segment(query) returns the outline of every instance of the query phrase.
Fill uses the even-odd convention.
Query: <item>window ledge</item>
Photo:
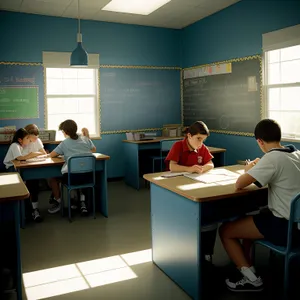
[[[298,138],[286,137],[282,137],[281,141],[284,142],[289,142],[300,143],[300,137]]]

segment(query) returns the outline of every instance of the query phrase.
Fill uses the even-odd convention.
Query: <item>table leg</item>
[[[129,185],[138,190],[139,190],[140,186],[139,169],[139,148],[138,144],[128,143],[124,143],[124,152],[125,158],[124,156],[125,162],[125,183]]]

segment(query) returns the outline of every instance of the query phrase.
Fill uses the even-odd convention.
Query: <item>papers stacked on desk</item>
[[[27,159],[26,162],[36,162],[45,161],[47,159],[44,155],[43,157],[38,157]]]
[[[183,174],[185,177],[198,181],[205,183],[212,183],[226,181],[234,179],[237,179],[239,176],[240,175],[225,169],[214,169],[202,174],[191,173]]]

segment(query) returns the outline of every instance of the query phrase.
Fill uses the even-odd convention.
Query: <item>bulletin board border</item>
[[[260,119],[264,118],[263,117],[263,109],[264,111],[263,102],[263,72],[262,59],[262,55],[258,54],[239,58],[235,58],[222,61],[215,62],[207,64],[199,65],[194,66],[182,69],[182,80],[184,81],[183,77],[183,73],[185,70],[189,70],[215,65],[227,63],[246,61],[253,60],[257,59],[258,60],[260,64],[260,68],[259,72],[260,76]],[[254,135],[253,133],[232,131],[210,129],[210,132],[224,134],[233,135],[244,136],[253,137]],[[182,124],[184,124],[183,105],[183,84],[181,88],[182,92],[182,108],[181,112]],[[256,125],[255,123],[254,126]]]

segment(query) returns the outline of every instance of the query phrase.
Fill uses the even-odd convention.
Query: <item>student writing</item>
[[[68,179],[68,168],[67,161],[70,156],[82,154],[90,154],[95,147],[91,141],[91,140],[87,138],[83,138],[77,134],[77,125],[75,121],[71,120],[66,120],[60,124],[59,128],[63,133],[66,139],[57,146],[49,155],[51,157],[55,157],[59,155],[63,155],[65,160],[65,164],[63,166],[61,171],[63,175],[62,180],[63,182],[67,183]],[[52,179],[51,184],[55,199],[55,200],[52,206],[48,211],[50,213],[57,213],[60,209],[61,201],[60,196],[59,181],[56,179]],[[90,182],[90,177],[93,174],[72,174],[72,179],[71,179],[74,184],[82,184],[86,182]],[[87,215],[88,212],[85,201],[85,196],[83,193],[80,197],[80,209],[82,215]]]
[[[204,142],[210,134],[208,128],[205,123],[201,121],[197,121],[186,129],[186,136],[183,140],[175,142],[170,150],[165,160],[166,166],[167,169],[173,172],[179,172],[202,173],[210,170],[214,168],[214,165],[212,161],[213,156],[204,144]],[[217,224],[210,224],[212,225],[202,227],[202,254],[206,261],[212,262],[212,256],[214,252],[214,247],[217,231]]]
[[[19,128],[14,135],[12,142],[4,159],[4,164],[7,169],[11,171],[14,171],[12,160],[24,160],[36,157],[43,154],[40,152],[30,152],[26,154],[23,153],[24,148],[28,146],[30,143],[29,133],[23,128]],[[42,220],[38,207],[38,191],[36,185],[36,180],[27,180],[26,185],[29,191],[32,204],[32,214],[33,220],[37,222],[41,222]]]
[[[223,245],[229,256],[240,272],[240,278],[236,279],[226,278],[226,284],[229,289],[233,291],[259,291],[263,289],[263,280],[256,271],[251,260],[251,245],[253,240],[261,239],[265,239],[279,246],[287,246],[287,240],[288,222],[290,214],[290,207],[291,201],[300,191],[300,151],[291,145],[285,147],[280,144],[281,138],[281,129],[279,125],[276,121],[269,119],[264,119],[257,124],[254,132],[255,138],[260,148],[265,154],[261,159],[257,159],[248,163],[245,167],[245,173],[238,178],[236,184],[236,189],[242,189],[253,183],[259,186],[263,186],[268,185],[268,209],[253,216],[248,216],[235,221],[224,223],[220,228],[220,235]],[[241,239],[249,245],[243,248],[240,241]]]

